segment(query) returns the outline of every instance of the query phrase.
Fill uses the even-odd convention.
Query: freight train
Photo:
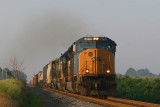
[[[83,37],[75,42],[69,47],[67,51],[58,58],[54,60],[53,60],[46,65],[44,66],[43,71],[40,72],[32,78],[31,83],[33,85],[37,85],[39,86],[52,88],[56,89],[63,90],[74,93],[78,93],[82,95],[91,95],[106,96],[115,89],[116,85],[115,61],[115,56],[116,48],[117,44],[112,40],[106,37]]]

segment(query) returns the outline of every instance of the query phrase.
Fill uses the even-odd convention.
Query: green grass
[[[13,107],[42,107],[41,100],[33,90],[29,88],[24,86],[24,82],[19,80],[13,79],[6,79],[8,80],[4,80],[0,81],[0,101],[1,107],[7,107],[10,103],[10,105],[14,103]]]
[[[14,79],[6,79],[8,80],[4,80],[0,81],[0,94],[3,93],[7,95],[11,96],[11,98],[16,100],[20,98],[21,90],[22,86],[23,88],[23,83],[21,81]]]
[[[24,92],[22,96],[23,96],[22,107],[42,107],[42,103],[40,98],[39,98],[35,92],[36,91],[31,90],[33,89],[27,88],[22,90],[24,91]]]
[[[149,77],[141,78],[137,78],[126,76],[122,76],[117,79],[117,88],[113,96],[113,97],[117,97],[121,98],[134,100],[147,102],[160,104],[160,78],[153,78]]]

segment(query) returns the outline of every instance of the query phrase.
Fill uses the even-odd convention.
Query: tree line
[[[15,76],[15,71],[11,70],[10,70],[7,68],[2,69],[0,66],[0,80],[11,79],[12,78],[24,80],[26,81],[27,80],[27,76],[24,72],[20,71],[16,71],[16,75]]]
[[[150,72],[147,68],[143,69],[135,70],[135,69],[131,67],[131,68],[128,69],[125,74],[127,76],[131,76],[136,78],[141,77],[160,77],[160,73],[158,74],[154,74]],[[123,74],[117,74],[119,76]]]
[[[27,76],[24,72],[22,72],[23,67],[22,69],[22,67],[24,62],[22,61],[20,62],[15,56],[12,60],[11,58],[8,64],[8,67],[7,67],[3,69],[0,67],[0,80],[9,79],[13,78],[23,80],[25,80],[26,82]]]

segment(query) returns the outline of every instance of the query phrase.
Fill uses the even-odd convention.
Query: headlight
[[[107,70],[107,73],[110,73],[110,70]]]
[[[86,70],[86,73],[89,73],[89,70]]]
[[[94,37],[93,40],[99,40],[99,37]]]

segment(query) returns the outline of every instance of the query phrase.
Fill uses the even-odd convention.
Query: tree
[[[138,77],[144,77],[148,76],[152,77],[157,76],[153,74],[147,69],[141,69],[137,71]]]
[[[126,73],[125,75],[136,77],[145,77],[149,76],[150,77],[158,77],[158,75],[154,74],[151,73],[147,68],[145,69],[140,69],[136,71],[135,69],[131,68],[129,68]]]
[[[12,59],[10,59],[9,66],[10,70],[11,68],[14,73],[15,78],[19,78],[18,75],[18,71],[22,71],[22,67],[24,63],[24,61],[19,62],[21,61],[17,61],[19,60],[15,57]]]
[[[126,73],[125,75],[137,77],[137,73],[135,69],[131,68],[129,68]]]
[[[26,81],[27,81],[27,75],[23,72],[21,71],[19,71],[17,72],[19,79]]]

